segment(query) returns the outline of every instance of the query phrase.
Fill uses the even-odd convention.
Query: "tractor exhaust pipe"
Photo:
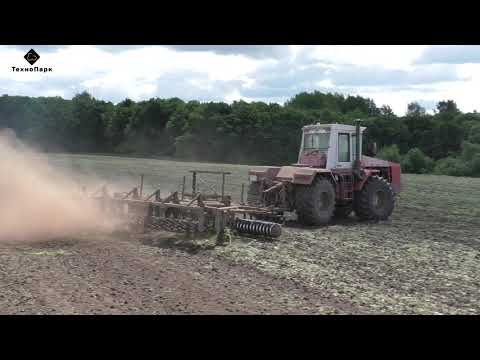
[[[356,156],[355,161],[357,164],[359,168],[360,166],[361,156],[360,137],[361,137],[360,124],[361,120],[357,118],[356,123]]]
[[[356,128],[356,145],[355,143],[356,151],[355,158],[352,166],[353,174],[359,179],[363,179],[363,175],[364,175],[361,169],[361,133],[360,124],[362,120],[358,119],[355,120]]]

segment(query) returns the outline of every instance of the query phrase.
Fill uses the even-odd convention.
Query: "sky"
[[[274,102],[282,104],[291,97],[303,91],[315,91],[359,95],[373,99],[377,106],[389,105],[397,115],[403,115],[409,103],[415,101],[431,111],[438,101],[452,99],[463,112],[479,110],[478,95],[480,88],[480,46],[470,45],[436,46],[380,45],[195,45],[69,45],[0,45],[0,94],[32,96],[59,96],[68,99],[85,90],[98,99],[117,103],[127,98],[137,101],[158,97],[163,98],[178,97],[184,100],[215,101],[231,102],[236,100]],[[52,68],[52,72],[12,72],[12,66],[21,68],[40,67]],[[23,57],[32,48],[41,56],[32,67]]]

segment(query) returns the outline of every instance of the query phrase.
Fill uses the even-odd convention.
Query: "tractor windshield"
[[[305,151],[314,150],[324,150],[328,149],[329,145],[329,141],[330,135],[329,133],[313,133],[309,134],[305,134],[304,139],[304,149]]]

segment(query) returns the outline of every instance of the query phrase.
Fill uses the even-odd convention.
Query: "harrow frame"
[[[225,179],[229,172],[197,170],[190,170],[192,177],[192,193],[185,191],[186,179],[184,175],[180,193],[176,190],[162,200],[160,190],[156,190],[148,196],[143,197],[143,188],[144,174],[140,178],[140,187],[135,187],[125,193],[115,193],[111,196],[106,186],[102,186],[100,195],[95,194],[91,198],[99,202],[102,210],[129,223],[130,229],[135,231],[144,232],[150,230],[165,230],[177,232],[197,233],[214,232],[221,235],[227,227],[242,233],[272,237],[277,237],[281,235],[281,216],[275,213],[274,209],[243,205],[243,196],[244,188],[242,184],[242,203],[238,204],[232,203],[231,196],[225,194]],[[197,183],[199,174],[213,174],[222,175],[221,194],[213,193],[209,194],[198,190]],[[256,217],[276,219],[276,223],[252,219]]]

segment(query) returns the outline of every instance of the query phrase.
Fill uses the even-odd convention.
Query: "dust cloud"
[[[82,233],[96,231],[112,231],[114,224],[83,194],[79,185],[72,180],[69,176],[51,168],[41,154],[36,152],[17,139],[12,131],[0,130],[0,241],[4,242],[19,241],[33,241],[75,235]]]

